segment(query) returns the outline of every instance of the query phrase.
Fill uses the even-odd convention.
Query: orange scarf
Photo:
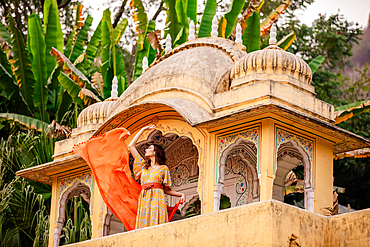
[[[124,140],[128,135],[128,131],[123,128],[118,128],[112,130],[101,136],[91,138],[87,141],[74,146],[73,151],[76,154],[81,156],[87,163],[90,167],[93,173],[101,195],[104,201],[113,214],[120,220],[128,231],[135,229],[136,215],[137,214],[138,200],[141,190],[141,186],[132,177],[129,165],[129,154],[126,146]],[[178,202],[173,209],[168,207],[168,218],[170,222],[179,205]]]

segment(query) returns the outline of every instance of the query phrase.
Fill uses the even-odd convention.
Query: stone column
[[[333,208],[333,144],[325,140],[321,139],[316,139],[316,158],[315,167],[313,172],[315,181],[314,184],[315,197],[314,200],[314,212],[321,214],[328,214],[327,208]]]
[[[260,153],[260,169],[259,173],[260,181],[260,201],[264,201],[267,200],[272,199],[272,194],[274,177],[274,169],[275,147],[275,133],[274,122],[268,119],[262,121],[261,135]]]

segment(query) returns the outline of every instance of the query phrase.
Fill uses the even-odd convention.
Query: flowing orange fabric
[[[92,170],[100,192],[105,203],[112,212],[123,224],[128,231],[135,229],[135,225],[138,201],[138,198],[142,187],[132,178],[130,169],[128,164],[129,158],[128,150],[122,137],[126,137],[128,131],[122,127],[108,132],[104,135],[90,139],[89,141],[82,143],[74,147],[74,153],[80,155],[88,164]]]
[[[133,179],[129,166],[129,153],[124,141],[128,134],[127,130],[123,128],[118,128],[108,132],[104,135],[92,138],[87,141],[74,146],[73,152],[79,155],[85,160],[92,170],[100,192],[104,201],[113,214],[120,220],[128,231],[135,229],[135,224],[138,205],[138,200],[141,190],[141,185]],[[177,203],[174,208],[168,207],[168,219],[171,220],[180,203]]]

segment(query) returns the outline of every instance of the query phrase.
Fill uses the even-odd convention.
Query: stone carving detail
[[[147,140],[141,141],[138,145],[137,150],[139,151],[140,155],[144,156],[146,148],[153,143],[161,146],[165,149],[167,162],[166,164],[170,170],[173,181],[174,186],[179,186],[188,184],[188,178],[198,177],[199,173],[198,160],[198,149],[194,146],[192,141],[188,138],[180,137],[175,134],[168,134],[163,136],[161,131],[155,130],[149,134]]]
[[[296,158],[302,162],[303,162],[303,158],[301,153],[290,143],[282,143],[277,153],[277,162],[278,162],[284,159],[285,156],[288,156]]]
[[[181,164],[176,167],[170,170],[173,186],[177,187],[188,184],[189,174],[190,173],[188,167],[185,165],[187,164]]]
[[[174,146],[173,149],[168,151],[168,160],[167,164],[170,169],[174,167],[178,164],[183,160],[190,157],[196,157],[198,156],[198,152],[196,148],[192,143],[190,139],[187,139],[178,145]]]
[[[299,160],[301,156],[301,160],[304,165],[305,169],[305,188],[311,188],[313,185],[313,180],[312,171],[314,171],[314,148],[315,144],[314,140],[311,140],[290,132],[277,127],[276,130],[275,162],[274,167],[274,174],[276,175],[277,168],[277,164],[280,156],[280,160],[288,151],[292,155],[296,155]]]
[[[256,167],[257,159],[257,152],[253,150],[251,145],[239,145],[245,147],[238,147],[230,151],[226,159],[225,166],[225,177],[232,175],[237,175],[236,184],[236,194],[238,195],[237,200],[236,206],[252,202],[252,199],[259,198],[259,189],[258,176]]]
[[[250,141],[255,144],[253,148],[256,152],[257,154],[257,147],[259,143],[259,136],[260,128],[259,126],[247,130],[226,136],[220,137],[218,137],[218,156],[220,157],[222,153],[230,144],[234,143],[237,138],[243,138],[241,139],[246,140]]]
[[[65,178],[60,179],[58,185],[59,189],[58,190],[58,200],[59,202],[61,197],[63,193],[63,192],[73,185],[75,181],[79,181],[84,184],[86,184],[89,188],[91,192],[92,190],[93,180],[93,176],[91,172],[92,171],[88,171],[78,174],[75,175],[71,177]],[[90,198],[91,195],[89,193],[88,197]],[[88,193],[90,192],[85,192]]]

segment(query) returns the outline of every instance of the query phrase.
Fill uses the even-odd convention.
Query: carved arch
[[[71,197],[75,197],[80,196],[87,202],[90,204],[90,200],[91,192],[89,185],[82,182],[78,180],[76,180],[71,187],[69,187],[66,191],[65,190],[61,196],[59,203],[57,226],[54,230],[54,247],[59,246],[60,242],[60,237],[63,226],[65,219],[65,208],[68,201]],[[88,193],[85,192],[90,192]]]
[[[247,169],[249,169],[252,176],[252,197],[259,198],[259,180],[257,166],[257,149],[255,143],[252,142],[239,137],[221,153],[219,160],[219,174],[217,182],[217,189],[214,193],[214,211],[218,211],[220,203],[221,196],[225,181],[225,169],[226,161],[230,154],[232,154],[234,151],[236,156],[237,154],[243,162]],[[245,152],[240,152],[240,150],[245,150]]]
[[[277,153],[276,168],[273,174],[277,175],[279,167],[279,159],[283,160],[284,157],[288,155],[297,159],[296,164],[292,165],[281,179],[281,181],[276,181],[276,185],[277,184],[283,188],[284,188],[284,181],[287,175],[290,171],[301,163],[303,164],[304,168],[304,191],[305,205],[305,209],[312,212],[314,211],[314,193],[312,183],[312,164],[311,159],[309,155],[305,150],[303,146],[296,140],[293,138],[285,141],[281,143],[276,151]],[[295,153],[294,148],[300,155],[293,154]],[[277,189],[274,184],[273,192]]]
[[[312,188],[312,182],[311,184],[312,174],[312,166],[310,158],[306,151],[304,149],[296,140],[292,139],[293,140],[288,140],[280,144],[278,149],[276,152],[278,153],[280,149],[281,148],[285,148],[283,147],[290,144],[293,148],[295,148],[301,154],[302,158],[303,159],[301,159],[305,169],[305,180],[304,178],[305,184],[305,188]],[[274,172],[275,176],[277,171],[278,166],[277,165]]]

